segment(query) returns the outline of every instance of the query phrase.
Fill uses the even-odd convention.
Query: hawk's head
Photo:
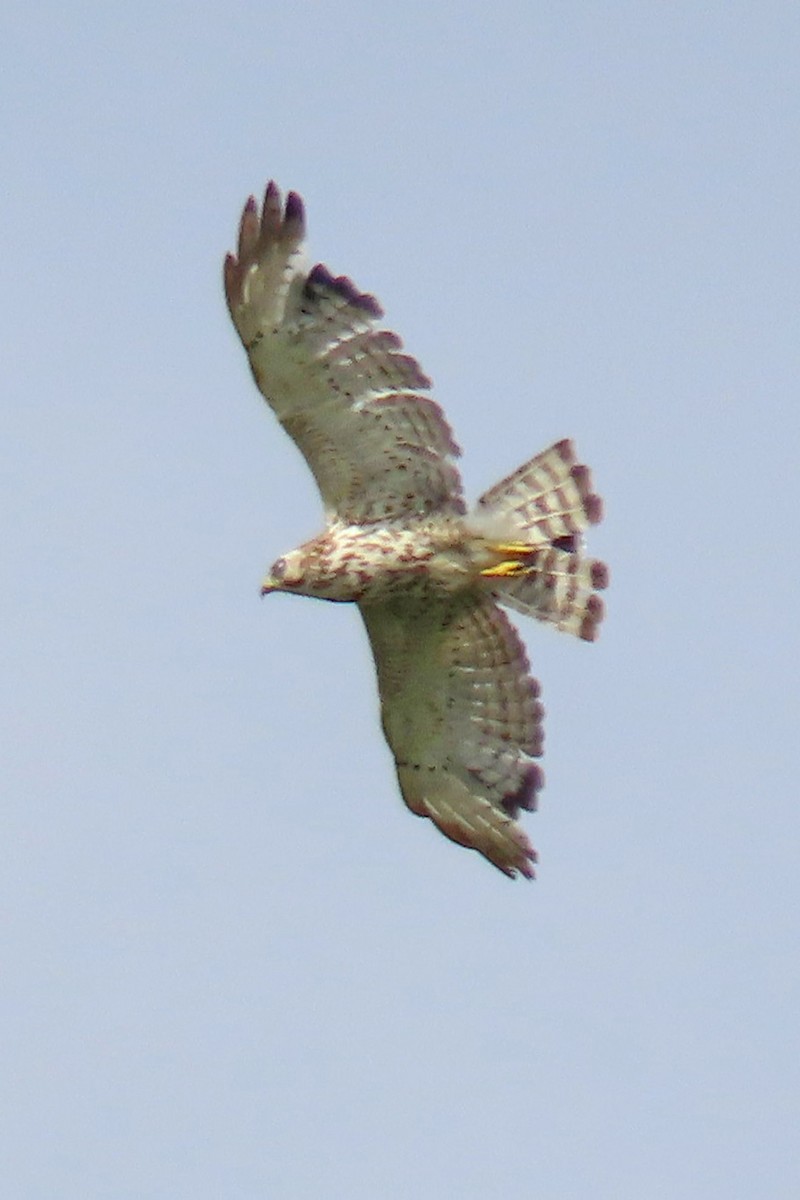
[[[279,558],[271,567],[261,589],[261,594],[265,595],[275,591],[302,592],[306,573],[305,554],[302,549],[296,549]]]

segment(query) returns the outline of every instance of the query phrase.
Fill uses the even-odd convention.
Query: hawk
[[[583,554],[581,534],[601,518],[602,508],[587,467],[578,463],[570,440],[562,440],[533,458],[467,507],[455,462],[460,452],[440,406],[427,394],[432,384],[396,334],[381,326],[382,309],[374,297],[304,257],[305,218],[302,198],[290,191],[284,203],[275,182],[268,183],[262,206],[251,196],[241,216],[237,254],[225,257],[224,282],[228,307],[260,391],[306,459],[321,493],[325,516],[324,532],[274,562],[261,592],[281,591],[359,606],[376,664],[383,731],[394,757],[403,800],[413,813],[430,818],[450,840],[478,851],[506,875],[532,877],[536,854],[517,818],[521,810],[533,810],[544,779],[541,767],[543,709],[523,645],[500,604],[592,642],[604,612],[598,592],[608,584],[606,565]]]

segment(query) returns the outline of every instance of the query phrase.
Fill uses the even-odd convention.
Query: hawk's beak
[[[268,577],[262,585],[260,592],[262,597],[272,592],[275,588]]]

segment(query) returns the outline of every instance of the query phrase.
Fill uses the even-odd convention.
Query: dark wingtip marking
[[[332,288],[350,303],[356,301],[360,294],[351,280],[347,276],[341,275],[332,279]]]
[[[302,219],[305,211],[303,199],[296,191],[290,191],[287,195],[285,207],[285,220],[293,220]]]
[[[579,537],[575,534],[568,534],[556,538],[551,542],[552,548],[569,553],[575,553],[579,545]]]
[[[334,277],[325,265],[320,263],[314,266],[307,277],[306,290],[312,293],[314,289],[329,291],[337,295],[347,303],[375,318],[383,317],[383,310],[374,296],[359,291],[348,277],[344,276]]]
[[[258,211],[258,205],[255,197],[251,195],[245,204],[240,221],[237,250],[238,258],[240,262],[252,255],[257,244],[259,228]]]
[[[399,335],[389,330],[383,330],[373,331],[370,336],[373,345],[377,348],[390,352],[402,350],[403,344],[402,340]]]
[[[575,462],[575,451],[573,441],[569,438],[565,438],[556,443],[553,448],[559,455],[566,464],[571,464]]]
[[[402,363],[408,372],[407,385],[411,387],[426,390],[432,388],[432,380],[423,372],[416,359],[411,356],[403,354],[395,357],[395,363]]]
[[[529,763],[525,768],[521,784],[516,792],[504,797],[501,805],[510,816],[515,817],[520,810],[535,811],[537,806],[538,794],[544,786],[545,777],[542,768],[536,763]]]
[[[491,860],[506,876],[515,879],[518,871],[525,878],[531,880],[535,878],[535,865],[538,861],[538,854],[522,830],[517,826],[515,840],[517,844],[517,851],[514,857],[506,861],[493,858]]]
[[[326,267],[322,263],[318,263],[310,270],[307,280],[307,287],[330,287],[334,281],[333,277]]]
[[[377,319],[381,318],[384,314],[382,307],[373,294],[359,293],[356,297],[353,302],[358,308],[367,313],[372,317]]]
[[[518,866],[521,875],[526,879],[531,880],[535,878],[535,872],[533,864],[537,861],[537,856],[535,851],[531,849],[529,857],[521,861]],[[512,878],[514,877],[512,871]]]
[[[287,195],[284,213],[284,235],[290,239],[302,239],[305,233],[305,207],[301,195],[291,190]]]
[[[280,236],[282,221],[281,196],[280,190],[274,180],[270,180],[265,190],[261,214],[260,227],[262,244],[267,245],[275,241]]]

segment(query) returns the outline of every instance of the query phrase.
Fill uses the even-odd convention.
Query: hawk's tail
[[[573,443],[566,439],[545,450],[480,497],[473,520],[476,529],[498,556],[498,561],[483,572],[498,602],[587,640],[594,640],[604,612],[603,602],[596,592],[608,586],[608,570],[604,563],[582,555],[582,531],[602,518],[602,500],[593,490],[589,468],[576,462]]]
[[[604,604],[597,591],[606,588],[608,581],[608,571],[604,562],[584,557],[580,553],[552,547],[534,551],[512,572],[496,577],[491,574],[492,591],[497,601],[517,611],[553,625],[560,630],[573,634],[587,641],[595,641],[604,613]]]

